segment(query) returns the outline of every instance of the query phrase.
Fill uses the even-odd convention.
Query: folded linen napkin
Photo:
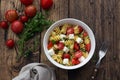
[[[56,80],[55,74],[53,70],[48,66],[42,63],[31,63],[27,65],[22,68],[18,76],[11,80]]]

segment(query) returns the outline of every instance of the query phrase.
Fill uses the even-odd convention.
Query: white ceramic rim
[[[57,21],[53,24],[52,24],[45,34],[43,41],[43,45],[44,51],[46,55],[50,62],[54,64],[56,66],[60,68],[70,70],[79,68],[86,64],[88,61],[89,63],[89,61],[92,57],[94,53],[95,49],[95,44],[96,46],[95,42],[95,38],[94,35],[92,31],[89,27],[88,25],[87,25],[83,22],[79,20],[72,18],[64,18],[66,19],[62,19]],[[73,24],[79,25],[86,31],[88,32],[86,33],[90,33],[87,35],[89,35],[91,43],[91,48],[89,54],[89,55],[84,61],[77,65],[73,66],[65,66],[61,64],[58,63],[52,59],[52,58],[48,53],[47,44],[48,46],[48,39],[52,30],[57,26],[59,26],[63,24],[66,24],[64,23]]]

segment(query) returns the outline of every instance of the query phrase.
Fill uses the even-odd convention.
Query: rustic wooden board
[[[75,70],[71,70],[69,71],[58,68],[49,62],[44,53],[42,43],[43,45],[43,38],[46,31],[45,31],[39,35],[30,40],[29,45],[30,46],[34,45],[34,39],[36,39],[36,38],[40,40],[40,47],[38,47],[37,51],[34,51],[34,55],[29,58],[25,59],[21,59],[21,60],[17,62],[15,58],[16,58],[16,52],[15,48],[13,49],[12,50],[5,47],[5,41],[4,39],[12,38],[15,40],[17,40],[18,39],[14,33],[9,29],[7,35],[4,30],[0,29],[0,76],[0,80],[11,80],[14,76],[18,75],[19,71],[21,68],[23,66],[29,63],[34,62],[42,62],[47,64],[53,68],[55,70],[56,74],[57,80],[89,80],[90,75],[93,68],[98,59],[98,52],[102,42],[107,40],[110,44],[107,54],[103,60],[100,67],[100,70],[97,76],[96,80],[120,80],[120,53],[119,55],[120,49],[120,23],[120,0],[54,0],[54,4],[49,12],[50,13],[49,18],[50,19],[54,21],[64,18],[70,17],[82,20],[83,21],[90,26],[90,27],[93,31],[95,35],[96,41],[96,48],[95,53],[92,59],[86,65],[81,68]],[[4,20],[4,14],[6,10],[13,9],[17,8],[18,10],[22,11],[24,7],[25,6],[21,4],[19,0],[0,0],[0,20]],[[40,8],[39,4],[39,0],[34,0],[34,4],[37,8],[38,11],[42,11],[44,14],[44,11]],[[14,1],[14,5],[13,3]]]

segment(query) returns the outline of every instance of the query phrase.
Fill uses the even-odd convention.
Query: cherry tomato
[[[28,21],[28,17],[24,15],[22,16],[20,16],[20,21],[23,22],[23,23]]]
[[[63,59],[66,58],[70,59],[68,58],[70,58],[70,54],[66,53],[64,54],[63,55]]]
[[[57,45],[59,50],[62,50],[64,48],[64,44],[61,42],[60,41]]]
[[[14,21],[11,25],[11,28],[14,33],[18,34],[22,32],[23,31],[23,27],[24,27],[22,22],[17,20],[18,21]]]
[[[15,43],[14,44],[14,40],[10,39],[9,38],[6,42],[6,46],[9,48],[13,48]]]
[[[48,44],[47,48],[49,49],[53,47],[53,43],[50,41]]]
[[[85,45],[85,49],[89,52],[91,47],[91,44],[89,43]]]
[[[82,56],[82,52],[80,50],[76,52],[75,53],[75,58],[80,58]]]
[[[83,35],[84,37],[88,36],[87,32],[84,32]]]
[[[33,0],[20,0],[22,4],[25,4],[23,5],[27,6],[33,3]]]
[[[74,33],[74,29],[71,27],[67,29],[67,34],[73,34]]]
[[[41,2],[41,7],[46,10],[50,9],[51,8],[53,4],[53,0],[41,0],[40,4]]]
[[[72,58],[72,64],[75,65],[79,64],[80,62],[78,59]]]
[[[9,25],[8,27],[8,22],[6,21],[1,21],[0,23],[0,27],[4,29],[8,29]]]
[[[83,30],[84,29],[80,26],[78,26],[80,34]]]
[[[74,44],[74,48],[75,50],[79,50],[79,45],[76,41]]]
[[[9,10],[5,13],[5,17],[7,21],[12,22],[18,19],[18,12],[17,14],[16,10]]]
[[[30,16],[30,18],[35,16],[37,11],[36,7],[32,5],[30,5],[26,7],[25,9],[25,13],[29,18]]]

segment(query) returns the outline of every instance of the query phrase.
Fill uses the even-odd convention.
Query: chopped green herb
[[[87,51],[83,48],[80,48],[81,51],[85,52]]]
[[[52,23],[52,21],[46,19],[44,15],[41,13],[37,13],[36,16],[35,16],[32,18],[28,20],[29,21],[25,23],[23,32],[19,35],[17,36],[19,36],[19,40],[17,42],[19,53],[18,57],[19,55],[19,57],[24,56],[26,56],[27,58],[29,51],[27,52],[25,49],[25,45],[26,41],[27,41],[33,37],[38,33],[40,33],[44,30],[48,28],[49,28],[49,27]],[[35,48],[37,45],[37,43],[35,43]]]
[[[52,40],[52,43],[55,44],[57,42],[54,40]]]

